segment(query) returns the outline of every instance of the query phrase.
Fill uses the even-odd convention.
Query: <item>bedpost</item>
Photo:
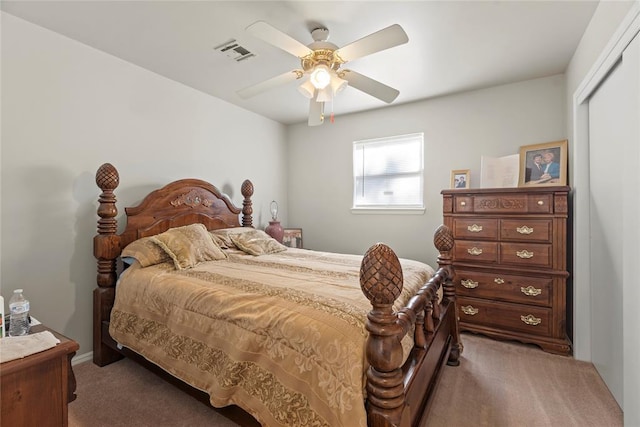
[[[251,197],[254,192],[254,187],[251,181],[247,179],[243,183],[241,187],[241,194],[244,196],[242,214],[242,227],[253,227],[252,215],[253,211]]]
[[[447,364],[451,366],[459,366],[459,357],[463,350],[463,346],[460,338],[459,327],[456,303],[456,296],[455,287],[453,283],[454,271],[453,271],[451,251],[454,245],[454,239],[451,230],[445,225],[440,225],[436,230],[434,237],[434,244],[440,253],[438,257],[438,264],[440,268],[447,271],[447,278],[443,284],[443,296],[444,302],[452,306],[454,313],[452,317],[452,343],[451,350]]]
[[[102,327],[103,321],[109,320],[110,312],[114,302],[116,277],[116,259],[120,253],[119,240],[117,234],[117,222],[115,218],[117,214],[116,198],[113,192],[119,184],[119,175],[115,167],[108,163],[104,163],[96,172],[96,184],[102,191],[99,200],[99,206],[97,212],[99,217],[97,229],[98,234],[94,238],[94,255],[98,261],[97,287],[94,291],[93,326],[93,360],[96,365],[103,366],[122,357],[121,355],[104,344],[102,334]]]
[[[393,303],[402,291],[403,283],[402,267],[395,253],[386,245],[378,243],[367,251],[362,261],[360,271],[360,284],[363,292],[373,306],[367,317],[366,328],[369,333],[366,345],[366,354],[370,365],[367,371],[367,408],[368,426],[399,426],[402,419],[405,408],[405,401],[402,368],[403,350],[398,336],[402,329],[398,321],[398,316],[393,309]]]

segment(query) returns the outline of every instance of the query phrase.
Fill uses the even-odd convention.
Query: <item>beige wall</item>
[[[79,355],[92,351],[92,292],[95,286],[96,264],[92,254],[92,239],[96,231],[98,189],[95,184],[95,171],[105,161],[119,168],[121,183],[116,191],[121,217],[124,207],[136,204],[151,190],[176,179],[191,177],[204,179],[218,185],[241,207],[240,185],[247,177],[255,183],[254,224],[264,226],[269,218],[269,202],[275,198],[286,204],[285,128],[281,125],[69,39],[3,13],[2,18],[2,138],[1,179],[2,189],[1,244],[2,248],[1,291],[7,302],[13,288],[22,287],[30,300],[32,316],[81,343]]]
[[[302,228],[305,246],[314,249],[361,254],[378,241],[386,242],[402,257],[418,259],[434,265],[437,254],[432,242],[433,231],[442,221],[441,190],[449,187],[451,169],[471,169],[471,187],[479,187],[481,156],[504,156],[519,153],[519,146],[558,140],[566,138],[564,75],[549,77],[469,92],[357,114],[335,117],[335,124],[327,123],[320,127],[309,127],[305,124],[290,126],[288,136],[289,170],[289,226]],[[426,211],[423,215],[399,214],[353,214],[350,209],[352,205],[352,142],[357,140],[410,133],[425,132],[425,197]]]

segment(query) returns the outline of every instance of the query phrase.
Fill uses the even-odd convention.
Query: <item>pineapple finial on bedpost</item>
[[[402,328],[398,322],[398,315],[393,310],[393,304],[402,291],[403,283],[403,275],[399,260],[393,250],[384,244],[378,243],[367,251],[362,261],[360,271],[360,281],[361,289],[373,306],[367,317],[366,328],[369,333],[366,345],[366,353],[370,366],[367,372],[367,385],[369,425],[399,425],[405,409],[404,391],[402,369],[403,349],[399,338]]]
[[[242,227],[253,227],[252,215],[253,211],[251,197],[254,192],[254,187],[251,181],[247,179],[243,183],[241,187],[241,194],[244,196],[242,214],[243,214],[242,221]]]
[[[117,226],[116,220],[114,219],[117,214],[116,199],[113,191],[119,186],[119,175],[115,167],[109,163],[105,163],[96,171],[96,183],[102,191],[99,200],[100,205],[98,209],[98,214],[101,218],[98,222],[98,232],[101,234],[111,234],[115,233]]]
[[[456,303],[456,297],[455,286],[453,282],[454,276],[454,272],[452,264],[452,257],[451,252],[454,246],[455,241],[451,229],[443,224],[438,227],[434,234],[434,244],[440,253],[438,257],[438,263],[440,268],[445,270],[448,276],[443,284],[443,295],[444,301],[453,305],[456,314],[453,318],[452,333],[453,340],[451,350],[447,364],[454,366],[459,365],[459,357],[463,350],[463,346],[460,337]]]

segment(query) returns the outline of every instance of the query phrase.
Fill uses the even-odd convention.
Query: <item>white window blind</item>
[[[353,166],[354,186],[353,209],[423,209],[423,186],[424,178],[423,133],[413,134],[358,141],[353,142]]]

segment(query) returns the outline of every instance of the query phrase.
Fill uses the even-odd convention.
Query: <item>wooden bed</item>
[[[401,310],[395,310],[391,307],[402,291],[403,275],[400,263],[391,249],[382,244],[373,245],[363,257],[360,267],[360,287],[372,306],[365,323],[368,334],[365,350],[369,367],[366,372],[366,416],[368,426],[417,426],[424,423],[443,365],[458,365],[462,346],[459,335],[451,256],[453,237],[448,227],[440,226],[435,232],[434,243],[440,254],[437,261],[439,268]],[[253,227],[251,197],[254,191],[253,184],[247,180],[242,184],[241,191],[243,198],[242,208],[237,207],[213,185],[197,179],[187,179],[176,181],[152,192],[136,207],[126,208],[126,224],[123,232],[118,234],[116,199],[113,191],[119,186],[119,174],[115,167],[108,163],[101,166],[96,173],[96,182],[102,193],[99,198],[98,217],[98,233],[94,238],[94,253],[98,264],[97,287],[94,291],[93,362],[101,367],[128,355],[109,335],[109,324],[116,294],[116,285],[120,254],[129,243],[141,238],[156,235],[172,228],[201,223],[209,230],[237,227]],[[401,338],[414,330],[414,345],[407,358],[403,353]]]

